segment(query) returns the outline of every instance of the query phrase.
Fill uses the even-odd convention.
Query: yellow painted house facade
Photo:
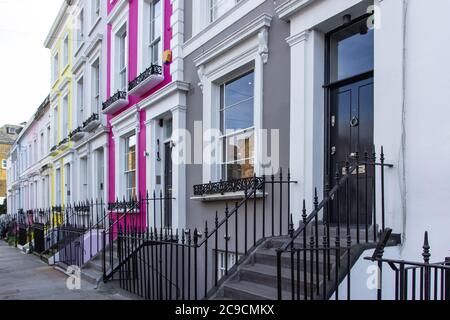
[[[64,6],[59,13],[45,41],[45,47],[51,50],[51,78],[50,107],[53,131],[52,136],[52,145],[51,154],[53,163],[52,170],[51,198],[52,206],[60,206],[71,202],[72,178],[72,162],[70,134],[73,128],[72,104],[73,90],[72,82],[73,78],[72,74],[74,33],[72,17],[68,14]]]

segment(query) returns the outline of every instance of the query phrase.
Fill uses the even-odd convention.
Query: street
[[[97,290],[89,283],[82,281],[80,290],[69,290],[66,286],[66,282],[68,277],[61,272],[46,264],[37,257],[33,255],[24,254],[14,247],[10,247],[4,242],[0,240],[0,300],[124,300],[129,298],[122,291],[115,289],[111,286],[103,286]]]

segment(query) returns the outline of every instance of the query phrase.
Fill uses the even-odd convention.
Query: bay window
[[[136,169],[136,135],[132,135],[126,138],[125,137],[124,152],[124,167],[125,189],[125,194],[127,201],[135,198],[137,193],[136,192],[137,188]]]
[[[254,125],[254,73],[253,71],[224,84],[220,88],[220,127],[222,135],[221,137],[222,159],[222,180],[233,180],[251,177],[254,175],[254,144],[255,140]]]

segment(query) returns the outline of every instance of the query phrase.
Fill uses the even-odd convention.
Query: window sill
[[[75,51],[74,56],[75,57],[77,57],[83,47],[85,43],[84,39],[79,45]]]
[[[242,200],[245,198],[245,194],[242,190],[238,192],[233,192],[221,194],[215,194],[199,196],[195,196],[190,198],[192,200],[206,202],[225,201],[238,200]],[[257,191],[256,194],[256,198],[259,199],[264,197],[268,195],[267,193],[265,194],[261,191]]]
[[[99,23],[101,19],[101,16],[99,16],[91,27],[88,33],[89,38],[90,37]]]
[[[60,76],[63,76],[68,69],[69,67],[69,63],[67,63],[63,68],[61,73]]]

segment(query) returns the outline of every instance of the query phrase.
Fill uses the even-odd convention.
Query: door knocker
[[[355,116],[351,119],[350,123],[351,127],[357,127],[359,124],[359,119]]]

